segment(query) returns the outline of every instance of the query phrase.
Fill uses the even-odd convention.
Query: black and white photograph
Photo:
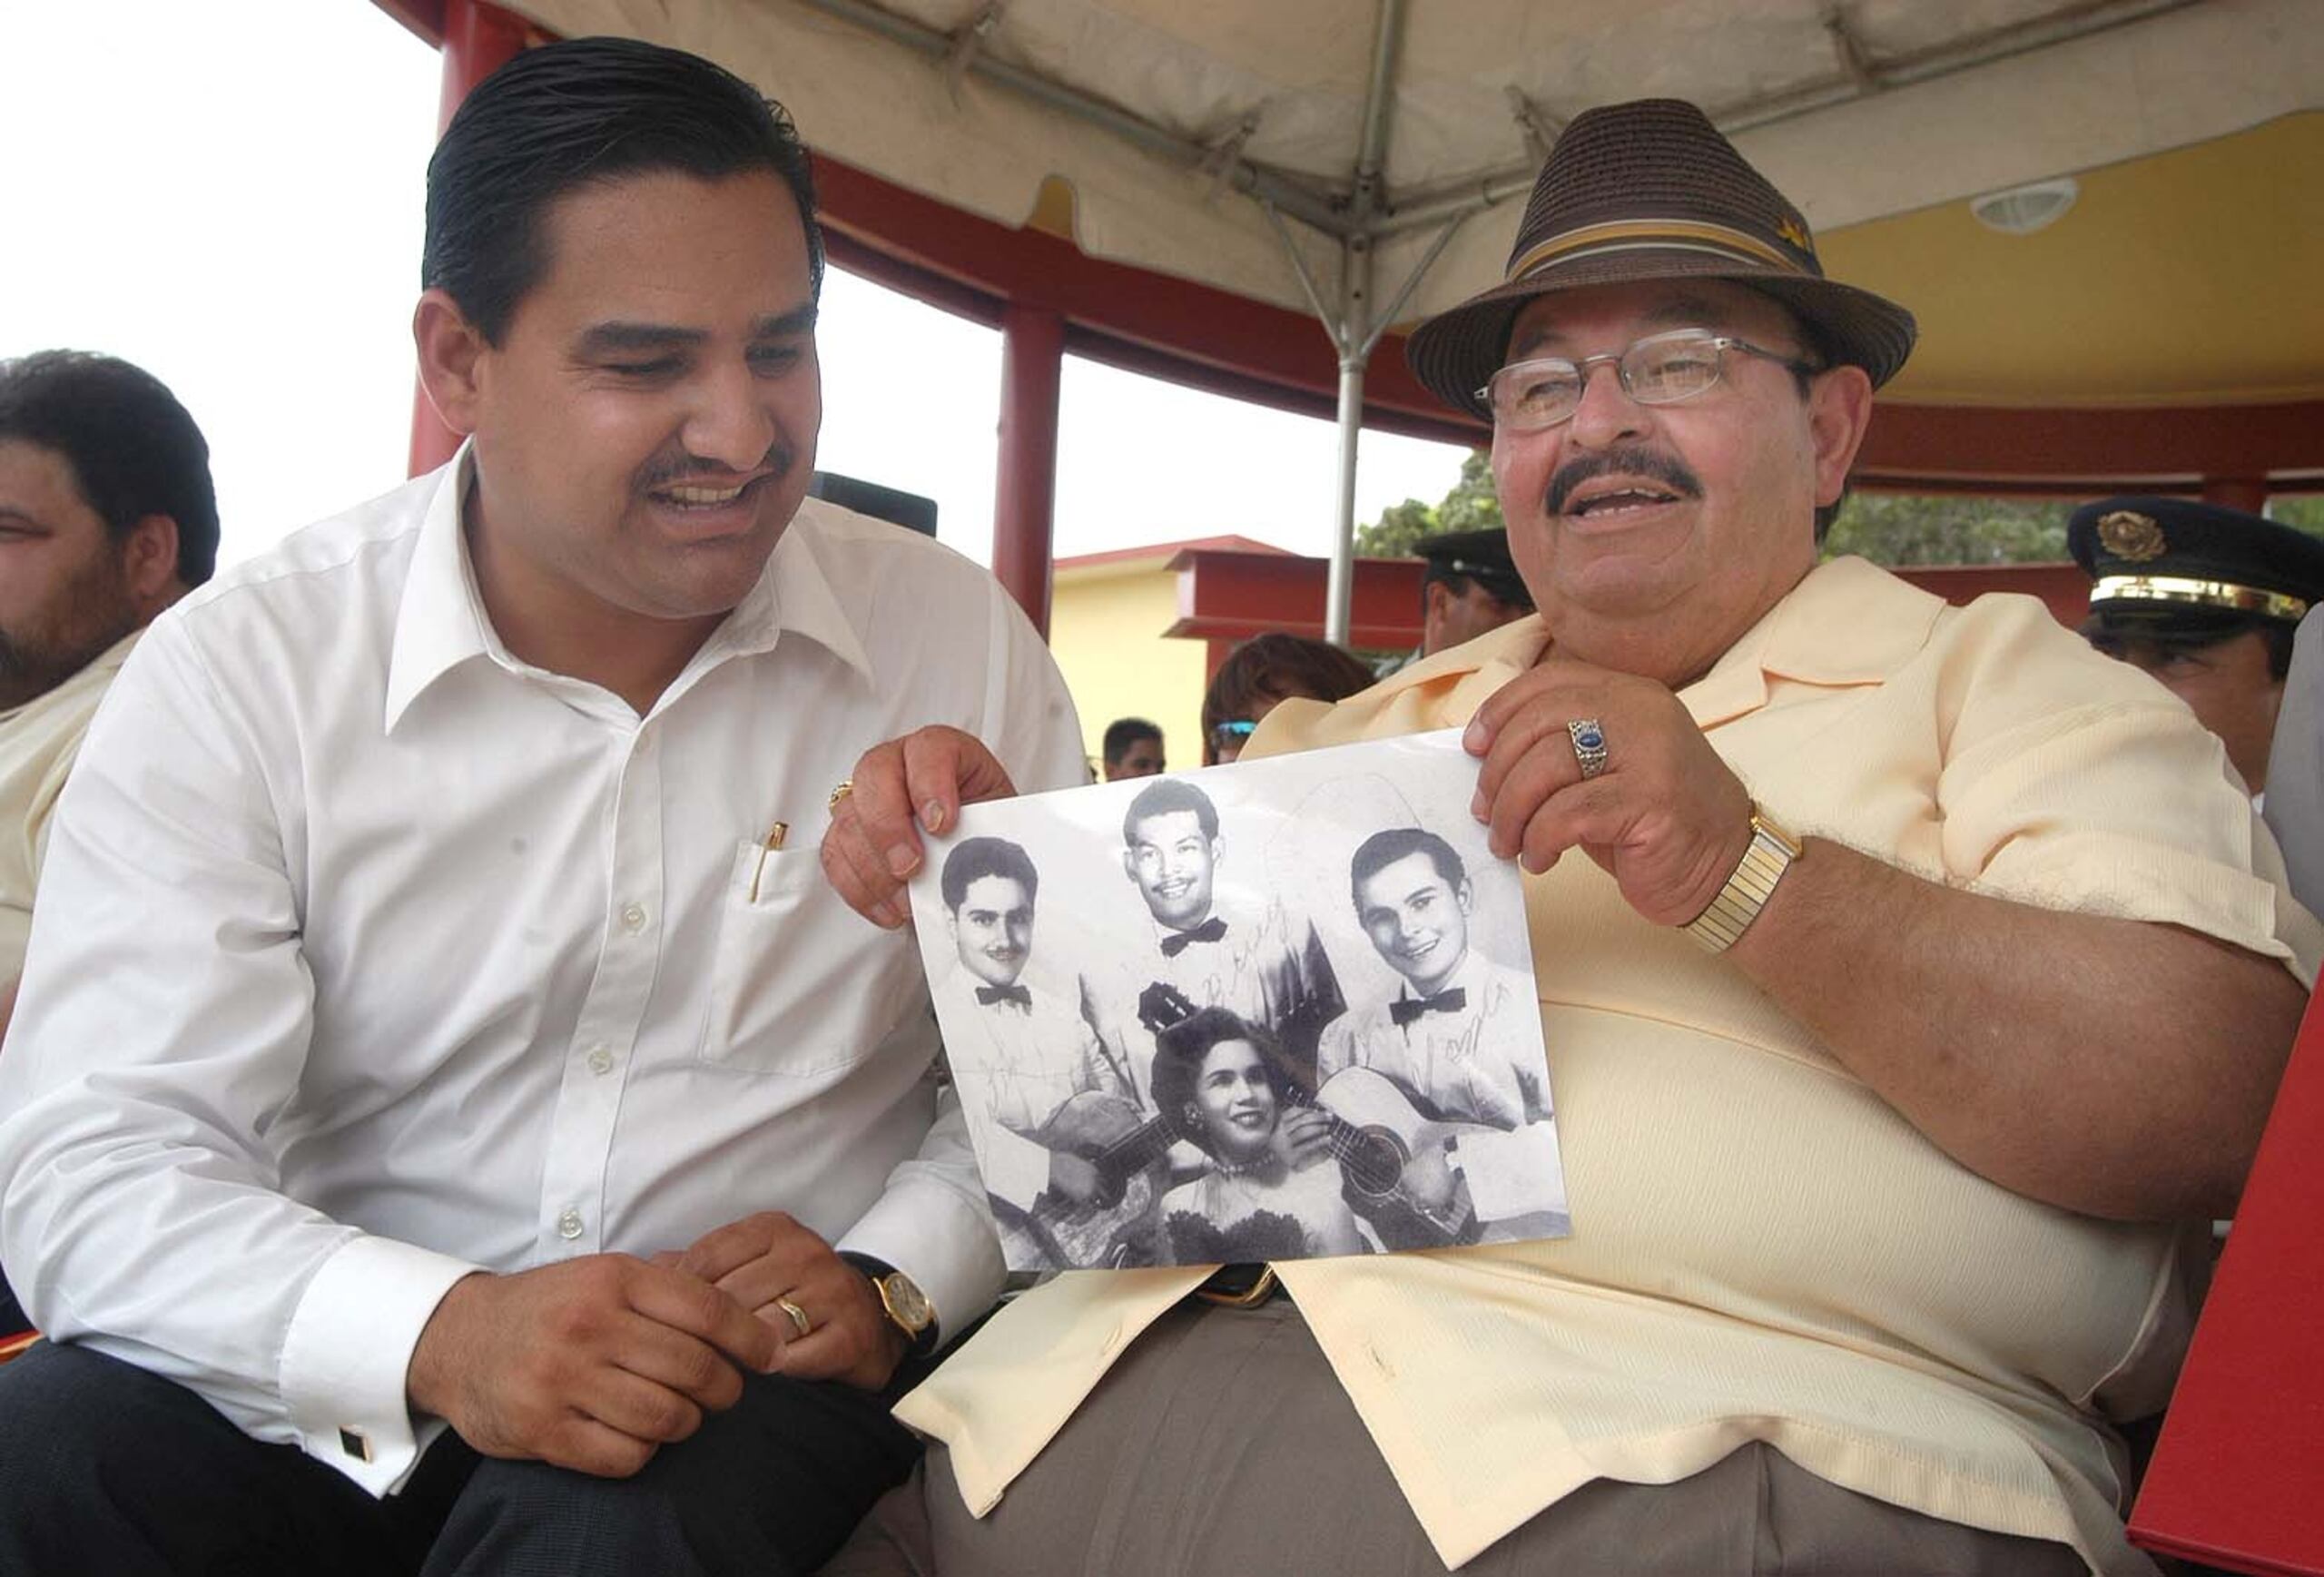
[[[1471,812],[1476,766],[1450,731],[969,806],[911,885],[912,904],[947,1056],[1012,1272],[1281,1260],[1566,1236],[1571,1227],[1517,869],[1492,855]]]

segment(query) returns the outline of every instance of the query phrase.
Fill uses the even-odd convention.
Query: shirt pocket
[[[721,902],[699,1064],[731,1071],[798,1078],[827,1077],[867,1060],[924,993],[911,931],[888,932],[872,925],[846,906],[824,878],[817,848],[765,853],[758,843],[740,843]]]

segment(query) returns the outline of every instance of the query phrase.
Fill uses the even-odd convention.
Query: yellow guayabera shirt
[[[34,899],[45,853],[51,814],[98,705],[143,631],[123,637],[64,683],[16,708],[0,713],[0,986],[21,973],[29,936]]]
[[[2190,1324],[2181,1234],[2073,1216],[1989,1184],[1946,1158],[1728,963],[1636,917],[1596,864],[1577,853],[1524,886],[1574,1230],[1570,1239],[1277,1267],[1439,1553],[1454,1566],[1592,1478],[1670,1483],[1757,1439],[1834,1483],[1958,1523],[2072,1543],[2100,1571],[2148,1570],[2122,1536],[2121,1452],[2092,1414],[2148,1412],[2164,1402]],[[2276,960],[2311,981],[2324,932],[2283,891],[2280,860],[2210,735],[2147,676],[2093,654],[2030,597],[1991,597],[1959,611],[1856,559],[1819,567],[1680,699],[1763,805],[1789,828],[1867,851],[1926,878],[2046,906],[2177,923]],[[902,1404],[900,1417],[946,1442],[970,1508],[988,1511],[1136,1335],[1206,1274],[1178,1268],[1068,1276],[1018,1300]],[[1336,708],[1287,702],[1259,736],[1276,752],[1456,725],[1541,653],[1547,634],[1533,617],[1426,661]]]

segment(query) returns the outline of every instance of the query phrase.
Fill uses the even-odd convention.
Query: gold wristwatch
[[[1752,837],[1739,863],[1709,907],[1682,929],[1699,944],[1712,954],[1722,952],[1737,941],[1759,913],[1782,876],[1803,852],[1800,842],[1754,804],[1750,819]]]
[[[870,1255],[842,1250],[839,1257],[863,1274],[871,1281],[889,1321],[906,1336],[909,1353],[922,1356],[935,1348],[938,1333],[937,1313],[931,1300],[910,1276]]]

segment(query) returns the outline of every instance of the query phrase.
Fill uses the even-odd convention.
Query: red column
[[[2204,501],[2255,514],[2264,513],[2270,489],[2266,478],[2206,476],[2202,480],[2201,496]]]
[[[439,99],[439,135],[471,89],[527,45],[529,24],[486,0],[445,0],[443,14],[443,65]],[[441,421],[423,389],[416,388],[408,472],[415,476],[443,465],[455,454],[461,439]]]
[[[1065,324],[1061,314],[1048,308],[1011,301],[1003,314],[1002,379],[992,561],[993,572],[1046,637],[1049,613],[1058,419]]]

